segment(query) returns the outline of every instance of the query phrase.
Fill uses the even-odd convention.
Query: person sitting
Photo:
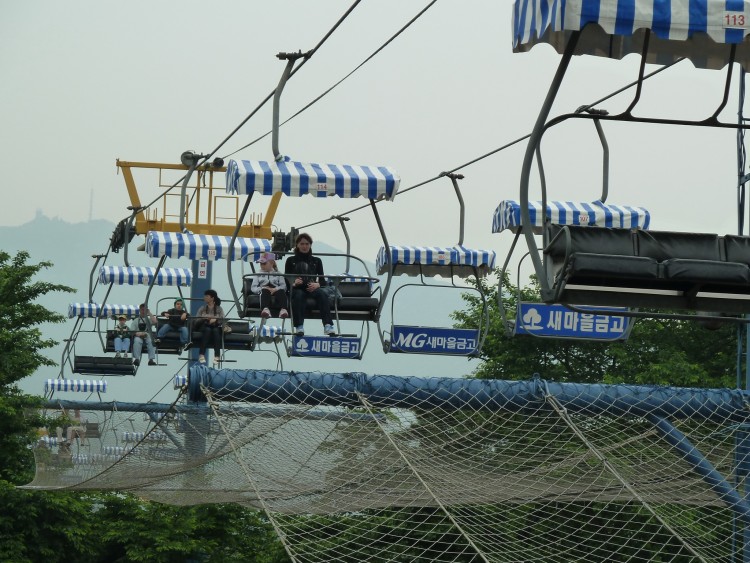
[[[155,347],[152,338],[152,329],[156,326],[157,322],[156,316],[151,313],[144,303],[139,306],[139,316],[135,318],[131,324],[131,331],[133,334],[133,365],[139,366],[142,353],[142,348],[145,342],[147,348],[149,360],[147,364],[151,366],[157,365],[155,359]]]
[[[115,357],[119,358],[121,355],[126,358],[128,357],[128,353],[130,349],[131,340],[130,335],[130,330],[126,323],[127,319],[126,315],[119,315],[117,324],[114,329],[114,343]]]
[[[312,298],[320,312],[325,334],[331,336],[335,335],[328,295],[320,288],[327,285],[323,268],[322,260],[312,254],[312,237],[306,233],[301,233],[296,237],[294,255],[287,259],[285,265],[285,273],[291,277],[296,275],[292,283],[291,296],[293,323],[297,337],[304,335],[304,316],[308,298]]]
[[[201,333],[198,363],[205,364],[206,361],[205,356],[209,341],[213,344],[214,355],[213,362],[213,367],[218,367],[220,362],[223,325],[225,315],[221,305],[221,301],[218,296],[216,290],[209,289],[204,292],[204,304],[197,312],[196,316],[198,329]]]
[[[169,321],[160,327],[157,333],[157,344],[168,332],[173,331],[179,333],[180,345],[180,351],[190,347],[190,337],[187,320],[189,316],[184,307],[184,303],[182,299],[176,299],[172,308],[160,314]]]
[[[251,288],[252,292],[260,295],[261,318],[267,318],[271,317],[271,309],[278,310],[278,318],[285,319],[289,317],[287,309],[287,287],[285,278],[278,273],[275,257],[274,253],[264,253],[258,261],[260,263],[261,273],[253,277]]]

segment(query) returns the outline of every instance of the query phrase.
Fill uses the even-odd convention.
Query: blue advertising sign
[[[307,336],[293,337],[292,352],[292,356],[321,357],[350,358],[359,358],[361,347],[360,338],[356,337]]]
[[[521,302],[515,325],[515,334],[530,334],[536,336],[560,338],[600,340],[625,340],[629,335],[632,324],[633,317],[617,316],[600,312],[604,309],[608,313],[614,310],[626,312],[628,308],[605,308],[590,306],[575,306],[579,309],[584,309],[588,312],[573,311],[563,305]]]
[[[407,326],[394,326],[389,352],[401,352],[431,354],[460,355],[469,355],[474,353],[477,349],[479,334],[479,330]]]

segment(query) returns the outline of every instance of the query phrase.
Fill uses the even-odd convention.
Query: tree
[[[54,366],[55,362],[43,355],[42,351],[57,345],[54,340],[43,338],[40,326],[45,323],[59,323],[65,320],[64,316],[53,312],[36,302],[41,297],[51,292],[74,291],[71,287],[33,279],[43,270],[53,266],[48,262],[28,264],[29,254],[21,251],[13,259],[8,253],[0,252],[0,460],[0,479],[16,484],[30,480],[33,457],[29,448],[35,437],[35,428],[41,424],[35,417],[24,417],[24,411],[40,405],[40,399],[21,393],[16,383],[42,366]]]
[[[490,329],[480,355],[482,362],[474,374],[479,378],[514,380],[529,378],[535,373],[548,380],[594,383],[660,384],[687,387],[734,387],[736,383],[737,325],[730,323],[723,324],[716,330],[708,330],[700,323],[682,320],[638,319],[628,341],[611,343],[576,340],[564,340],[508,335],[497,301],[497,286],[483,279],[479,281],[487,297],[490,310]],[[511,285],[507,277],[503,281],[503,303],[509,318],[513,320],[519,293],[521,301],[538,301],[538,285],[533,277],[530,286],[520,289]],[[478,296],[472,292],[463,295],[468,309],[452,313],[457,326],[464,328],[476,327],[481,314],[481,304]]]
[[[41,306],[36,300],[49,293],[74,291],[71,287],[34,279],[40,272],[53,266],[48,261],[30,265],[28,252],[20,252],[14,258],[0,251],[0,506],[7,507],[0,519],[0,560],[21,563],[68,561],[104,562],[121,561],[195,561],[210,562],[243,561],[262,563],[281,563],[288,560],[270,525],[256,512],[237,505],[214,505],[187,507],[175,507],[146,502],[131,495],[114,493],[41,492],[16,488],[32,480],[34,467],[32,447],[38,437],[35,429],[52,423],[39,415],[42,399],[22,393],[16,383],[42,366],[54,366],[55,362],[43,355],[43,351],[57,345],[54,340],[43,338],[40,325],[63,322],[66,318]]]

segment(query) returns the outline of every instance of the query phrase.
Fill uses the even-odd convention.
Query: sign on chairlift
[[[360,357],[361,353],[361,345],[360,338],[356,337],[306,336],[301,336],[297,337],[293,337],[292,352],[292,356],[318,357],[341,358],[349,358],[356,359]]]
[[[575,306],[588,312],[575,311],[559,304],[551,304],[522,302],[518,311],[514,334],[526,334],[534,336],[568,339],[582,339],[608,341],[624,340],[628,338],[633,322],[633,317],[620,316],[607,314],[613,310],[627,312],[627,308],[618,307],[608,308],[589,306]]]
[[[477,351],[479,336],[479,330],[393,325],[392,338],[389,351],[394,352],[467,356],[473,354]]]

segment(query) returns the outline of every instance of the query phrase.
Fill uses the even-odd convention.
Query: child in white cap
[[[129,328],[126,323],[127,319],[126,315],[118,315],[118,323],[115,327],[114,332],[114,343],[115,357],[127,357],[131,341]]]
[[[289,317],[288,311],[287,288],[284,276],[279,274],[274,253],[264,253],[258,260],[261,269],[261,273],[253,277],[251,288],[252,292],[260,295],[261,318],[268,318],[272,316],[271,309],[279,310],[278,318],[285,319]]]

